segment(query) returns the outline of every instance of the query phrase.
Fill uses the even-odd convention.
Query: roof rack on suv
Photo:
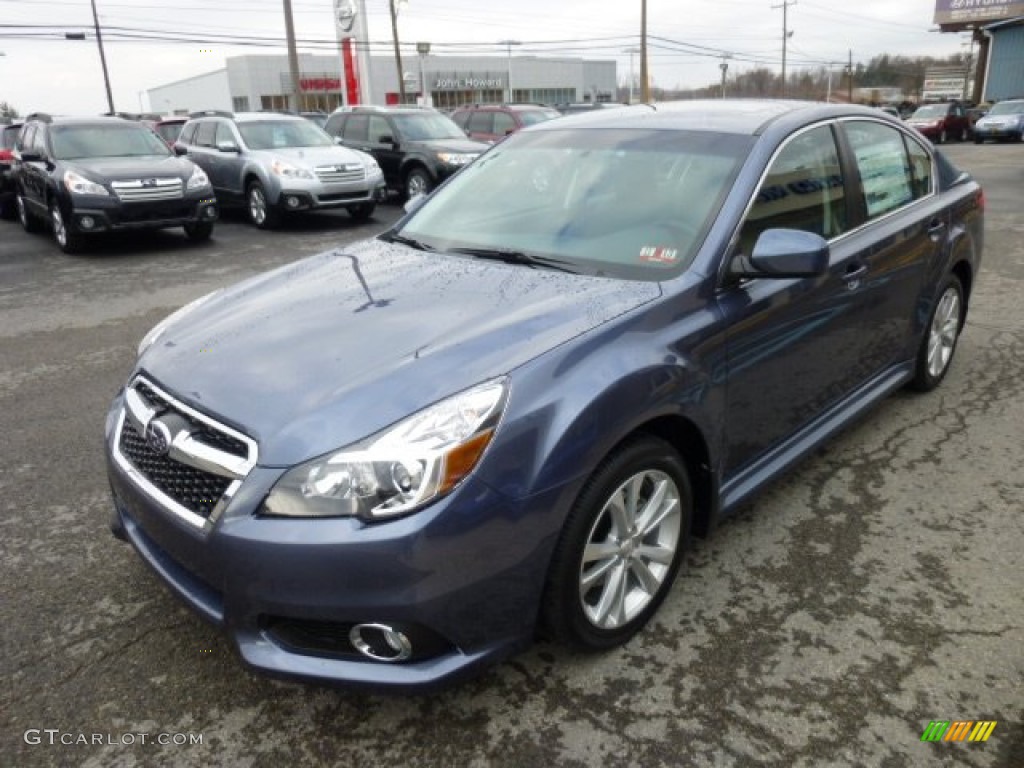
[[[235,116],[233,112],[213,109],[209,109],[207,110],[201,110],[193,112],[188,115],[190,119],[194,118],[218,116],[233,119]]]

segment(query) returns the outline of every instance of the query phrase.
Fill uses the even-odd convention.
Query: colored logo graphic
[[[921,737],[921,741],[930,742],[946,741],[951,742],[984,742],[988,740],[995,728],[997,721],[931,721]]]

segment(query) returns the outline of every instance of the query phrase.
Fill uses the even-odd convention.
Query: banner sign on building
[[[370,85],[369,47],[365,0],[334,0],[334,13],[336,30],[340,44],[343,76],[345,83],[343,100],[345,104],[372,104],[373,100]]]
[[[969,25],[994,22],[1019,16],[1024,16],[1024,0],[936,0],[934,20],[936,24],[945,26],[954,25]]]

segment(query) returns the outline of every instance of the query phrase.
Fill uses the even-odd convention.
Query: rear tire
[[[588,651],[604,650],[625,643],[650,620],[669,591],[680,566],[687,543],[692,515],[692,495],[688,472],[681,458],[669,444],[653,436],[641,436],[629,442],[609,456],[588,480],[572,508],[554,552],[541,609],[541,622],[548,635],[561,642]]]
[[[910,383],[912,389],[922,392],[934,390],[944,378],[950,367],[965,316],[964,293],[960,280],[954,276],[949,276],[943,286],[933,309],[920,346],[916,360],[914,377]]]

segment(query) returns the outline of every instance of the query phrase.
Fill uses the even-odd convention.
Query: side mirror
[[[389,134],[384,134],[379,136],[378,137],[377,142],[381,144],[389,144],[393,145],[397,144],[393,136]]]
[[[188,150],[186,146],[178,144],[171,145],[173,151],[176,156],[183,156],[187,155]]]
[[[738,277],[789,278],[814,277],[825,273],[829,263],[829,245],[823,237],[810,232],[780,228],[765,230],[758,238],[750,255],[740,254],[733,260],[730,269],[731,274]]]
[[[236,143],[229,141],[219,142],[218,141],[217,146],[218,151],[226,153],[240,153],[240,147]]]

